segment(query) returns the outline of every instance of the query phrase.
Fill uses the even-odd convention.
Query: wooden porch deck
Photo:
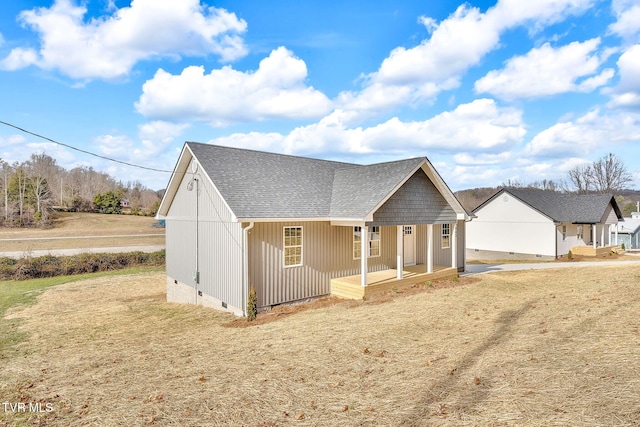
[[[591,246],[577,246],[572,248],[571,250],[574,255],[590,256],[595,257],[607,254],[619,248],[615,245],[611,245],[609,246],[599,246],[595,249]]]
[[[361,287],[361,275],[356,275],[337,278],[331,280],[331,295],[348,299],[362,299],[371,295],[395,289],[400,289],[411,286],[417,283],[423,283],[432,280],[444,279],[458,277],[457,269],[445,266],[433,266],[433,273],[427,273],[427,268],[426,264],[419,264],[414,266],[405,266],[403,270],[403,279],[397,279],[397,269],[391,269],[367,273],[367,280],[368,285],[365,287]]]

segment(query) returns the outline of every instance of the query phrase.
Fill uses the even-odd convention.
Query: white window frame
[[[368,229],[368,258],[373,258],[381,256],[381,233],[380,226],[369,226]],[[353,259],[361,259],[361,244],[362,240],[361,235],[361,231],[362,227],[358,226],[353,226]],[[375,246],[377,249],[377,254],[372,256],[372,253]]]
[[[441,224],[441,249],[447,249],[451,247],[451,228],[450,224],[446,223],[448,224]]]
[[[562,241],[566,241],[567,231],[567,227],[566,225],[562,225]]]
[[[286,268],[299,266],[303,265],[303,226],[283,226],[283,267]],[[295,229],[300,229],[299,242],[294,242],[290,239],[294,239],[299,236],[292,236],[290,232],[288,234],[286,230],[292,230]],[[299,253],[295,253],[292,255],[287,254],[287,249],[299,249]],[[299,263],[293,264],[287,264],[287,260],[290,259],[296,260],[299,256]]]

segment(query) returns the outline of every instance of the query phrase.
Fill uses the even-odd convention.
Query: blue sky
[[[0,120],[96,154],[155,169],[172,170],[184,141],[196,141],[365,164],[426,155],[453,190],[500,185],[508,180],[524,182],[565,179],[571,167],[596,160],[611,151],[622,159],[635,180],[630,186],[640,189],[640,24],[640,0],[599,0],[479,1],[325,1],[321,2],[157,0],[16,0],[0,3]],[[46,152],[64,167],[91,166],[124,181],[139,181],[151,189],[165,188],[170,174],[129,167],[84,154],[2,125],[0,129],[0,158],[11,163],[25,160],[34,152]]]

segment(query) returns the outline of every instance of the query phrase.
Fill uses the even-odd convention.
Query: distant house
[[[610,237],[617,223],[623,220],[621,212],[612,195],[582,195],[568,194],[532,189],[502,189],[472,211],[476,218],[467,225],[467,255],[469,259],[553,259],[565,255],[576,248],[589,246],[594,249],[615,245],[615,238]]]
[[[166,221],[167,297],[169,301],[209,305],[244,316],[249,288],[255,286],[259,309],[331,294],[361,299],[368,291],[438,276],[454,276],[465,267],[464,245],[465,223],[469,216],[428,160],[424,157],[369,165],[360,165],[188,142],[183,148],[158,211],[158,218]]]
[[[640,249],[640,212],[632,212],[631,218],[624,218],[624,222],[619,224],[618,225],[618,231],[613,233],[612,239],[615,239],[617,233],[618,243],[620,245],[624,244],[626,249]]]

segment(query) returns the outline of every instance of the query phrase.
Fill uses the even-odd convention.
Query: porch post
[[[427,229],[427,273],[433,273],[433,224],[428,224]]]
[[[605,245],[605,226],[603,223],[601,230],[601,247],[604,247]]]
[[[593,249],[596,249],[597,247],[597,235],[596,237],[597,229],[597,224],[593,224],[592,229],[592,235],[593,245]]]
[[[364,223],[361,228],[361,286],[366,288],[367,284],[368,260],[368,245],[369,247],[368,238],[368,227]]]
[[[615,226],[615,245],[617,246],[619,244],[618,235],[618,225],[620,224],[616,223]]]
[[[451,267],[457,269],[457,223],[458,222],[454,223],[453,224],[451,235],[451,263],[452,263]]]
[[[404,259],[403,253],[404,245],[403,241],[404,231],[404,226],[398,224],[397,229],[397,279],[403,279],[403,267],[404,263],[403,259]]]

